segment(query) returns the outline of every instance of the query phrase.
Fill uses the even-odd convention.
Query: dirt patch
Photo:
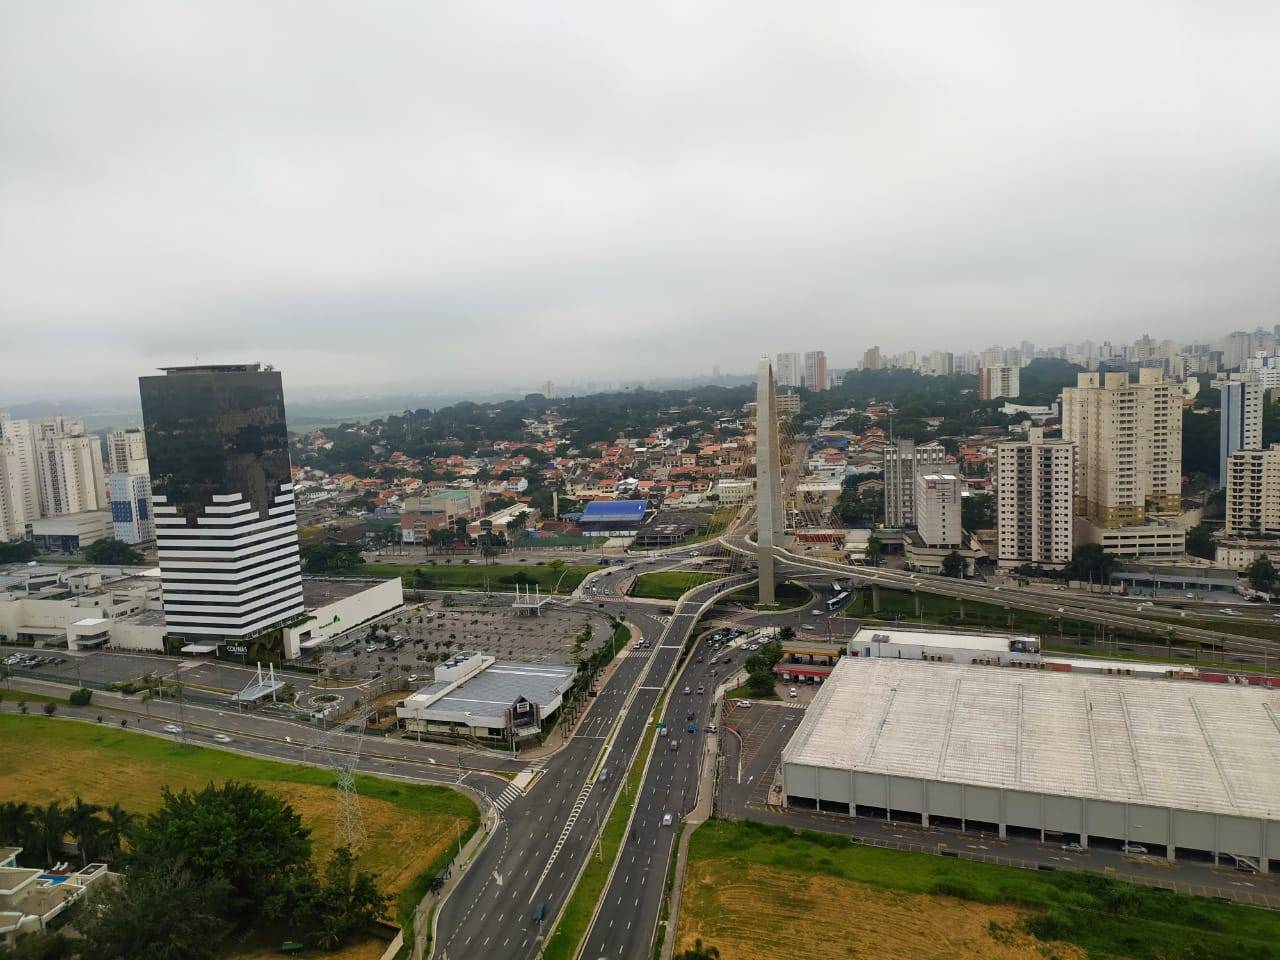
[[[1085,960],[1084,952],[1072,944],[1042,943],[1022,930],[1022,922],[1032,913],[1016,906],[978,904],[948,897],[901,893],[842,879],[721,858],[690,863],[681,910],[678,950],[691,949],[696,938],[719,949],[722,957],[738,960],[838,960],[844,958],[880,960]]]

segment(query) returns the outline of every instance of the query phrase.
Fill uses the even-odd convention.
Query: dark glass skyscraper
[[[139,378],[154,504],[166,619],[170,632],[215,641],[249,637],[303,611],[296,514],[291,480],[281,374],[254,364],[166,368],[163,375]]]

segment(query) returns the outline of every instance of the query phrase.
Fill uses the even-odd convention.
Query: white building
[[[1027,563],[1059,569],[1070,561],[1074,545],[1075,443],[1063,439],[1045,440],[1042,428],[1030,428],[1027,440],[1001,443],[997,448],[997,488],[998,564],[1005,567],[1018,566]]]
[[[104,469],[99,438],[85,434],[82,420],[55,415],[35,425],[37,462],[41,484],[41,513],[48,517],[81,512],[104,510],[108,507]]]
[[[799,353],[794,352],[783,352],[776,355],[776,386],[785,387],[799,388],[802,384],[803,370]]]
[[[1280,534],[1280,444],[1274,444],[1266,450],[1237,450],[1228,459],[1226,469],[1226,535],[1233,536],[1252,534]]]
[[[885,509],[885,526],[893,528],[913,527],[916,522],[913,504],[915,495],[917,473],[931,470],[946,463],[946,451],[939,443],[931,442],[917,446],[912,440],[899,440],[893,444],[885,445],[882,454],[883,458]]]
[[[1226,487],[1228,457],[1238,450],[1260,450],[1262,446],[1262,428],[1264,389],[1257,375],[1252,373],[1243,375],[1233,375],[1232,379],[1218,382],[1221,398],[1220,416],[1219,475],[1219,487]]]
[[[999,398],[1016,399],[1020,394],[1020,367],[1016,365],[1001,365],[982,366],[978,372],[979,400],[989,400]]]
[[[922,373],[931,376],[950,376],[954,371],[954,355],[950,352],[934,350],[927,354],[922,365]]]
[[[1219,859],[1243,858],[1262,871],[1271,869],[1280,856],[1280,692],[1260,687],[1095,675],[863,657],[841,659],[819,691],[781,756],[784,803],[834,813],[899,819],[927,826],[975,827],[1033,837],[1078,840],[1083,846],[1140,843],[1172,860],[1179,851]]]
[[[814,391],[825,391],[828,385],[827,372],[827,364],[825,351],[809,351],[804,354],[804,386],[808,389]]]
[[[946,472],[940,470],[917,474],[914,504],[917,530],[923,543],[930,547],[958,547],[962,545],[962,526],[961,513],[963,480],[953,472]]]
[[[120,472],[109,474],[107,479],[110,503],[110,510],[115,539],[130,544],[146,543],[156,539],[151,498],[150,478],[145,474]]]
[[[0,414],[0,543],[29,537],[32,523],[40,517],[40,484],[34,432],[29,421],[12,419],[7,414]]]
[[[144,431],[137,428],[111,430],[107,437],[107,470],[112,473],[127,473],[147,475],[149,472]]]
[[[41,518],[32,523],[32,539],[38,551],[48,553],[77,553],[92,543],[112,536],[111,514],[108,510],[98,511],[86,511]]]

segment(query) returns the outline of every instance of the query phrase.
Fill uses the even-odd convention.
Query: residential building
[[[111,430],[107,437],[107,471],[112,473],[149,475],[144,430],[137,428]]]
[[[281,373],[257,364],[166,367],[161,375],[139,378],[149,460],[166,621],[170,633],[189,637],[188,652],[211,652],[224,643],[254,636],[301,614],[304,608],[296,515],[288,447]]]
[[[979,399],[986,400],[1001,398],[1016,399],[1020,393],[1020,367],[1016,365],[993,365],[980,367],[978,377]]]
[[[103,510],[108,508],[104,468],[99,438],[85,433],[82,421],[72,418],[57,416],[40,421],[35,425],[37,464],[40,479],[41,514],[48,516]]]
[[[924,544],[930,547],[955,548],[962,545],[962,529],[961,512],[963,481],[951,468],[950,472],[939,470],[919,473],[916,479],[914,501],[917,531]]]
[[[925,375],[934,376],[948,376],[954,373],[954,354],[944,351],[932,351],[925,356],[922,371]]]
[[[776,396],[776,410],[779,417],[792,417],[799,413],[801,408],[801,399],[799,393],[778,393]]]
[[[998,562],[1000,566],[1011,567],[1028,563],[1044,567],[1061,568],[1070,561],[1074,545],[1073,529],[1076,450],[1074,442],[1061,439],[1045,439],[1043,428],[1032,427],[1026,440],[1002,443],[997,446]]]
[[[1233,452],[1226,462],[1226,514],[1225,533],[1229,536],[1253,534],[1280,534],[1280,444],[1273,444],[1267,449],[1244,449]]]
[[[804,386],[810,390],[823,391],[827,389],[827,368],[825,351],[807,351],[804,356]]]
[[[148,474],[118,472],[109,474],[107,478],[111,516],[115,539],[130,544],[150,542],[155,538],[150,481]]]
[[[880,370],[882,365],[881,361],[880,348],[877,346],[873,346],[864,351],[862,366],[863,370]]]
[[[1221,401],[1220,413],[1219,486],[1226,487],[1227,461],[1231,454],[1241,449],[1258,450],[1262,448],[1262,424],[1264,389],[1256,375],[1234,375],[1230,380],[1219,382]]]
[[[32,522],[40,518],[40,486],[34,434],[29,421],[12,419],[0,413],[0,542],[24,539],[30,535]]]
[[[1182,425],[1182,388],[1155,369],[1140,369],[1138,382],[1131,382],[1126,372],[1079,373],[1077,386],[1063,388],[1063,438],[1077,443],[1076,515],[1097,526],[1111,528],[1145,524],[1149,513],[1177,513],[1181,509]]]
[[[946,463],[946,451],[940,444],[933,442],[918,446],[911,440],[904,439],[883,448],[885,511],[884,526],[894,528],[913,527],[916,522],[913,506],[916,487],[916,478],[919,473],[936,472],[932,469]]]
[[[801,365],[800,355],[795,352],[782,352],[777,355],[776,364],[777,375],[775,384],[779,387],[786,387],[799,388],[802,384],[803,369]]]

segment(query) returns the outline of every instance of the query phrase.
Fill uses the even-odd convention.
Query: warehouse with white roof
[[[858,657],[840,660],[781,755],[783,790],[787,805],[941,825],[1102,844],[1141,843],[1154,853],[1245,860],[1262,871],[1280,867],[1280,705],[1280,691],[1253,687]]]

